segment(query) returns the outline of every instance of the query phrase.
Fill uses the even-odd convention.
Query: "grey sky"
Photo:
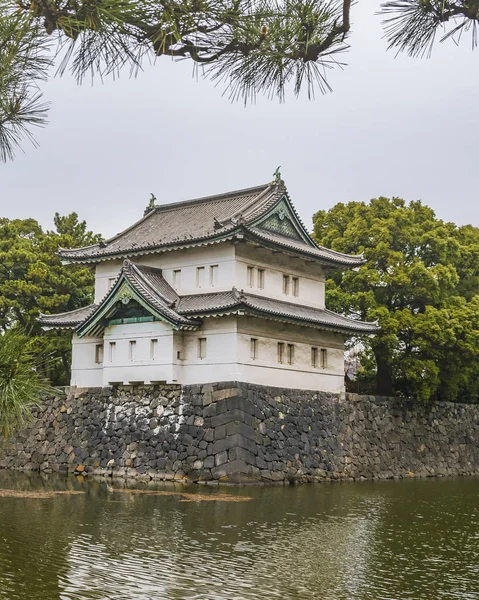
[[[353,10],[352,49],[342,57],[347,67],[329,72],[333,93],[309,101],[304,97],[296,101],[290,93],[285,104],[260,98],[255,105],[232,104],[212,82],[191,78],[191,64],[162,59],[132,80],[126,72],[119,80],[78,87],[69,75],[50,81],[44,88],[46,99],[53,101],[48,128],[38,131],[39,150],[25,145],[26,154],[19,154],[15,162],[0,166],[0,216],[15,218],[33,217],[49,228],[55,211],[65,214],[76,210],[92,229],[109,237],[140,218],[152,191],[161,204],[255,185],[268,181],[279,164],[292,199],[309,228],[314,211],[352,200],[366,200],[379,195],[398,195],[408,200],[419,199],[434,208],[439,217],[457,222],[479,224],[479,205],[477,195],[477,144],[479,121],[476,117],[479,102],[478,51],[472,52],[469,38],[458,47],[451,41],[436,45],[432,60],[416,60],[386,52],[379,17],[374,15],[379,5],[375,0],[362,0]]]

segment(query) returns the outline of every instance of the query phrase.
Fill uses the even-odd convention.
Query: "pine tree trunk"
[[[374,352],[377,366],[376,381],[376,390],[379,395],[388,396],[393,396],[393,389],[392,366],[391,364],[388,350],[386,346],[379,345],[374,348]]]

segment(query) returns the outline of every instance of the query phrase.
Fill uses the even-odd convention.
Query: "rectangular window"
[[[150,358],[155,361],[158,355],[158,339],[151,339],[150,344]]]
[[[96,345],[95,346],[95,363],[97,364],[101,364],[103,361],[103,344],[98,344]]]
[[[206,356],[206,338],[198,338],[198,357],[203,360]]]
[[[116,342],[109,342],[109,361],[114,363],[116,351]]]
[[[129,341],[129,360],[131,361],[135,360],[136,350],[136,341]]]
[[[321,349],[320,354],[320,364],[321,368],[327,368],[327,350],[325,349]]]
[[[196,274],[196,287],[200,288],[205,286],[204,285],[204,279],[205,267],[197,267]]]
[[[292,295],[296,297],[300,296],[299,295],[299,278],[297,277],[293,277],[292,280]]]
[[[277,358],[279,363],[283,363],[284,361],[284,343],[280,342],[277,345]]]
[[[264,289],[264,277],[265,273],[264,269],[258,269],[257,272],[257,287],[260,289]]]
[[[113,286],[116,280],[116,278],[114,277],[112,278],[108,278],[108,289],[111,289]]]
[[[254,268],[250,266],[248,266],[247,269],[247,287],[248,287],[252,288],[254,285]]]
[[[176,291],[180,288],[181,284],[181,269],[175,269],[177,270],[173,270],[173,287]]]
[[[311,366],[315,368],[317,368],[318,364],[318,348],[314,347],[312,347],[311,350]]]
[[[292,365],[294,362],[294,345],[290,344],[288,344],[288,364]]]
[[[255,338],[251,338],[251,342],[250,340],[251,346],[251,357],[253,360],[257,359],[258,344],[258,340]]]
[[[290,281],[290,276],[288,275],[283,275],[283,294],[288,295],[289,295]]]
[[[210,268],[210,285],[213,286],[217,285],[218,279],[218,265],[211,265]]]

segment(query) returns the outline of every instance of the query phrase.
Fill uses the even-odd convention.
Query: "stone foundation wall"
[[[47,399],[37,412],[35,423],[9,441],[0,457],[0,468],[102,474],[123,477],[139,477],[168,480],[254,482],[319,481],[479,474],[479,406],[444,403],[424,406],[396,399],[347,394],[345,399],[333,394],[276,388],[233,382],[192,386],[163,386],[90,390]]]

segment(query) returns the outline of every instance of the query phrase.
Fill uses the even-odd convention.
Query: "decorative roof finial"
[[[274,173],[274,179],[272,183],[275,184],[279,184],[282,180],[281,174],[280,171],[281,166],[278,166]]]
[[[145,216],[154,210],[155,210],[156,206],[156,196],[152,193],[150,193],[150,198],[148,206],[145,208],[144,215]]]

